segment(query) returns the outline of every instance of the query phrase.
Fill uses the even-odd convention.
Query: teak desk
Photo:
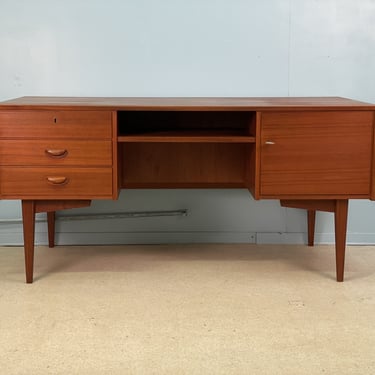
[[[375,199],[374,146],[374,118],[375,106],[343,98],[116,98],[24,97],[0,103],[0,199],[22,199],[26,277],[27,284],[33,282],[35,212],[47,212],[50,247],[54,246],[55,211],[69,208],[89,206],[92,199],[117,199],[119,190],[125,188],[248,188],[255,199],[279,199],[282,206],[307,209],[308,215],[308,245],[314,244],[315,211],[320,210],[334,213],[335,221],[337,281],[343,281],[347,220],[348,198]]]

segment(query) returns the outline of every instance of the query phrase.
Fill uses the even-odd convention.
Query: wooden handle
[[[49,184],[54,185],[60,185],[58,186],[66,185],[68,182],[68,178],[63,176],[58,176],[56,177],[47,177],[47,180]]]
[[[45,151],[46,155],[52,158],[64,158],[67,156],[68,152],[66,149],[46,149]]]

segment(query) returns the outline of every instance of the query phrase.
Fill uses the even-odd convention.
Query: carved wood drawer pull
[[[52,158],[64,158],[67,156],[68,152],[66,149],[46,149],[45,151],[46,155]]]
[[[68,179],[67,177],[59,176],[57,177],[47,177],[47,180],[49,184],[54,185],[60,185],[58,186],[66,185],[68,183]]]

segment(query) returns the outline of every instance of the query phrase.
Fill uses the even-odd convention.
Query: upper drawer
[[[55,139],[37,139],[33,140],[17,139],[0,139],[0,165],[28,166],[32,165],[59,166],[65,165],[78,166],[112,166],[112,142],[109,140],[77,140]]]
[[[112,138],[111,111],[64,111],[20,110],[15,111],[0,111],[0,138],[58,138],[65,137],[69,138],[96,139]]]

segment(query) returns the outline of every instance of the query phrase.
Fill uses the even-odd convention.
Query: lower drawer
[[[1,167],[1,194],[3,199],[65,199],[63,198],[76,199],[112,198],[112,168],[45,168],[11,167]]]

